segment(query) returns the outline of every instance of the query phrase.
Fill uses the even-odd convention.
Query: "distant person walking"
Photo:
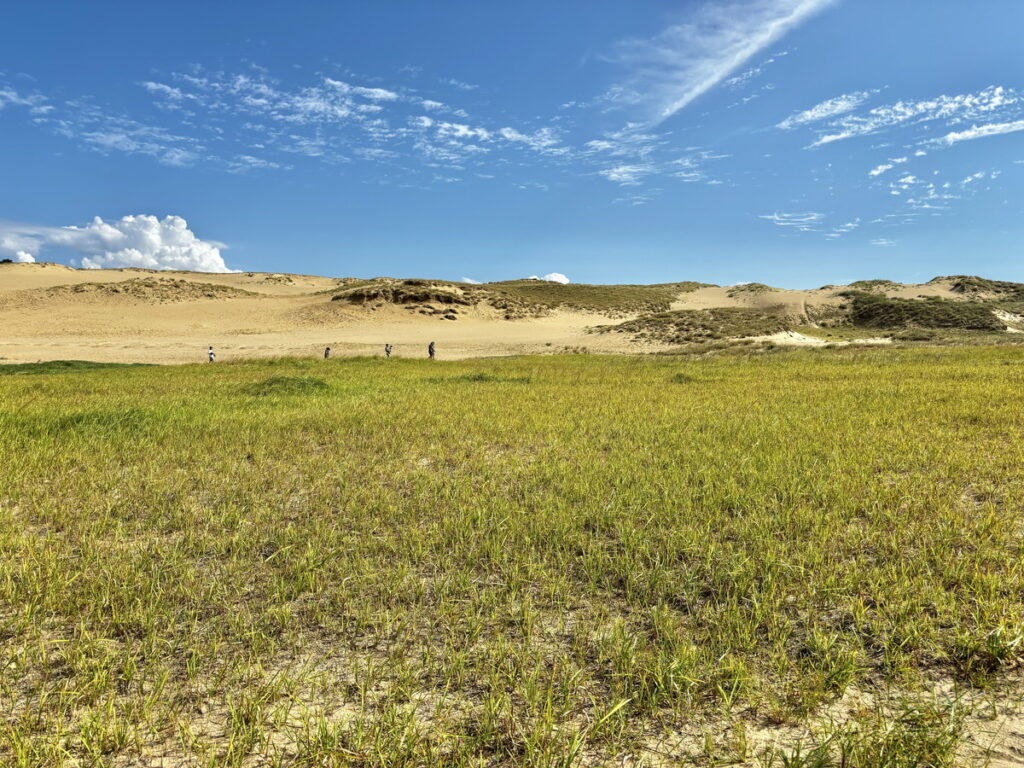
[[[390,358],[391,357],[393,346],[389,343],[385,345],[384,350],[386,358]]]
[[[327,346],[324,351],[324,359],[329,359],[331,352],[331,347]]]
[[[431,341],[428,346],[428,355],[430,360],[435,360],[435,342]]]
[[[208,349],[208,362],[213,363],[216,361],[216,355],[212,346],[212,344]]]

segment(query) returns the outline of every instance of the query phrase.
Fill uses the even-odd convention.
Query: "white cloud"
[[[888,163],[881,164],[869,172],[869,176],[876,177],[881,175],[891,169],[895,167],[895,165],[906,163],[909,159],[906,157],[902,157],[898,158],[890,158]]]
[[[872,91],[861,91],[843,95],[824,101],[811,108],[795,114],[778,123],[776,127],[785,130],[791,130],[801,126],[817,122],[851,112],[859,106],[871,96],[878,93],[877,89]]]
[[[1015,90],[1002,87],[991,86],[975,93],[952,95],[941,95],[931,99],[912,101],[899,101],[893,104],[875,107],[862,114],[844,114],[830,120],[826,118],[818,138],[809,146],[816,147],[843,140],[877,133],[890,128],[944,120],[948,126],[1019,111],[1024,100]],[[1024,129],[1024,121],[971,128],[967,131],[951,133],[939,142],[950,144],[973,138]]]
[[[645,123],[656,124],[673,115],[738,70],[752,57],[828,4],[832,0],[733,0],[729,2],[706,2],[683,23],[671,26],[649,40],[630,39],[619,44],[614,58],[628,69],[626,77],[606,94],[605,101],[635,109]]]
[[[624,185],[630,186],[639,184],[642,177],[652,174],[657,170],[652,165],[622,164],[611,168],[599,170],[597,173],[610,181]]]
[[[778,226],[798,229],[800,231],[815,231],[824,218],[824,214],[816,212],[794,213],[777,213],[760,215],[759,218],[770,221],[774,224]]]
[[[444,83],[450,85],[460,90],[467,91],[476,90],[480,86],[452,78],[448,78],[441,81]]]
[[[13,257],[13,261],[21,263],[34,263],[36,260],[33,255],[25,251],[16,251]]]
[[[950,145],[964,141],[1016,132],[1024,130],[1024,119],[1012,122],[991,124],[979,126],[973,126],[968,130],[957,132],[951,132],[935,142]]]
[[[542,276],[533,275],[526,279],[538,280],[563,284],[568,284],[571,282],[569,278],[562,273],[549,273]]]
[[[482,284],[481,281],[476,280],[472,278],[466,277],[462,277],[461,280],[462,283],[477,285]]]
[[[879,247],[891,247],[896,246],[898,242],[890,239],[883,238],[877,238],[870,241],[871,245]]]
[[[523,144],[537,152],[553,154],[563,154],[568,151],[564,148],[557,147],[559,140],[554,131],[548,127],[542,128],[530,134],[524,133],[509,127],[503,127],[498,132],[501,137],[510,142]]]
[[[0,223],[0,253],[14,242],[22,245],[14,252],[33,259],[44,248],[54,246],[66,248],[80,254],[82,268],[107,268],[134,267],[159,270],[181,270],[224,273],[229,271],[220,253],[223,244],[198,239],[181,216],[167,216],[162,220],[150,215],[137,215],[109,221],[96,217],[86,226],[46,227]]]
[[[394,101],[399,98],[398,94],[392,91],[380,88],[354,86],[342,81],[335,80],[330,78],[324,78],[324,84],[344,94],[353,94],[374,101]]]

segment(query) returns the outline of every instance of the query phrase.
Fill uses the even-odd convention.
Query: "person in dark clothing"
[[[208,362],[212,363],[216,361],[216,356],[214,350],[211,345],[208,350]]]
[[[435,360],[435,342],[431,341],[428,346],[428,355],[430,360]]]
[[[324,359],[328,359],[330,357],[331,351],[331,347],[327,346],[324,351]]]
[[[384,350],[386,358],[390,358],[391,357],[393,346],[389,343],[385,345]]]

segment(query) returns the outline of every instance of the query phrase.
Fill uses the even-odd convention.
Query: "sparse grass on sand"
[[[289,360],[0,376],[0,765],[345,766],[523,766],[724,764],[869,767],[952,766],[969,738],[965,711],[924,693],[939,683],[960,693],[1009,700],[1022,647],[1022,359],[1009,348],[872,350],[850,348],[704,360],[571,356],[437,363],[375,359]]]

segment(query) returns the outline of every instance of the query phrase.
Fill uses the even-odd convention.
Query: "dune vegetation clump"
[[[175,303],[180,302],[252,297],[257,294],[237,287],[166,277],[144,277],[112,282],[102,282],[96,283],[86,282],[45,289],[48,294],[69,296],[76,299],[91,298],[108,299],[112,298],[147,303]]]
[[[792,350],[784,354],[700,359],[552,355],[449,363],[399,359],[283,360],[0,376],[0,764],[34,766],[150,764],[240,766],[620,765],[664,755],[669,764],[946,766],[955,752],[972,748],[971,729],[996,712],[991,703],[1020,700],[1018,668],[1024,658],[1024,569],[1020,568],[1024,483],[1017,467],[1024,430],[1018,353],[1004,348]],[[268,396],[254,408],[252,386]]]
[[[776,292],[780,289],[761,283],[752,282],[750,283],[743,283],[730,287],[726,294],[731,298],[738,298],[746,296],[754,296],[767,293]]]
[[[744,308],[729,307],[701,310],[678,310],[645,315],[619,324],[597,326],[593,331],[599,333],[629,333],[634,340],[682,345],[725,339],[732,339],[774,334],[788,330],[792,327],[791,321],[778,313]]]
[[[849,292],[843,295],[850,301],[849,315],[850,321],[855,326],[890,329],[897,329],[913,327],[944,329],[960,329],[997,331],[1004,330],[1006,326],[995,314],[993,305],[979,302],[953,300],[936,297],[917,299],[888,298],[876,294],[861,292]]]
[[[404,305],[411,304],[427,304],[431,303],[468,305],[475,302],[452,285],[423,280],[403,280],[371,281],[362,282],[335,292],[332,300],[360,304],[387,303]]]
[[[877,292],[882,293],[892,290],[897,290],[903,287],[902,285],[893,281],[885,279],[873,279],[869,280],[863,280],[855,281],[849,284],[849,289],[870,292]]]
[[[941,282],[948,283],[950,290],[956,293],[978,298],[1017,301],[1024,301],[1024,284],[1012,282],[993,280],[975,276],[956,275],[958,276],[939,277],[935,278],[930,282]]]

